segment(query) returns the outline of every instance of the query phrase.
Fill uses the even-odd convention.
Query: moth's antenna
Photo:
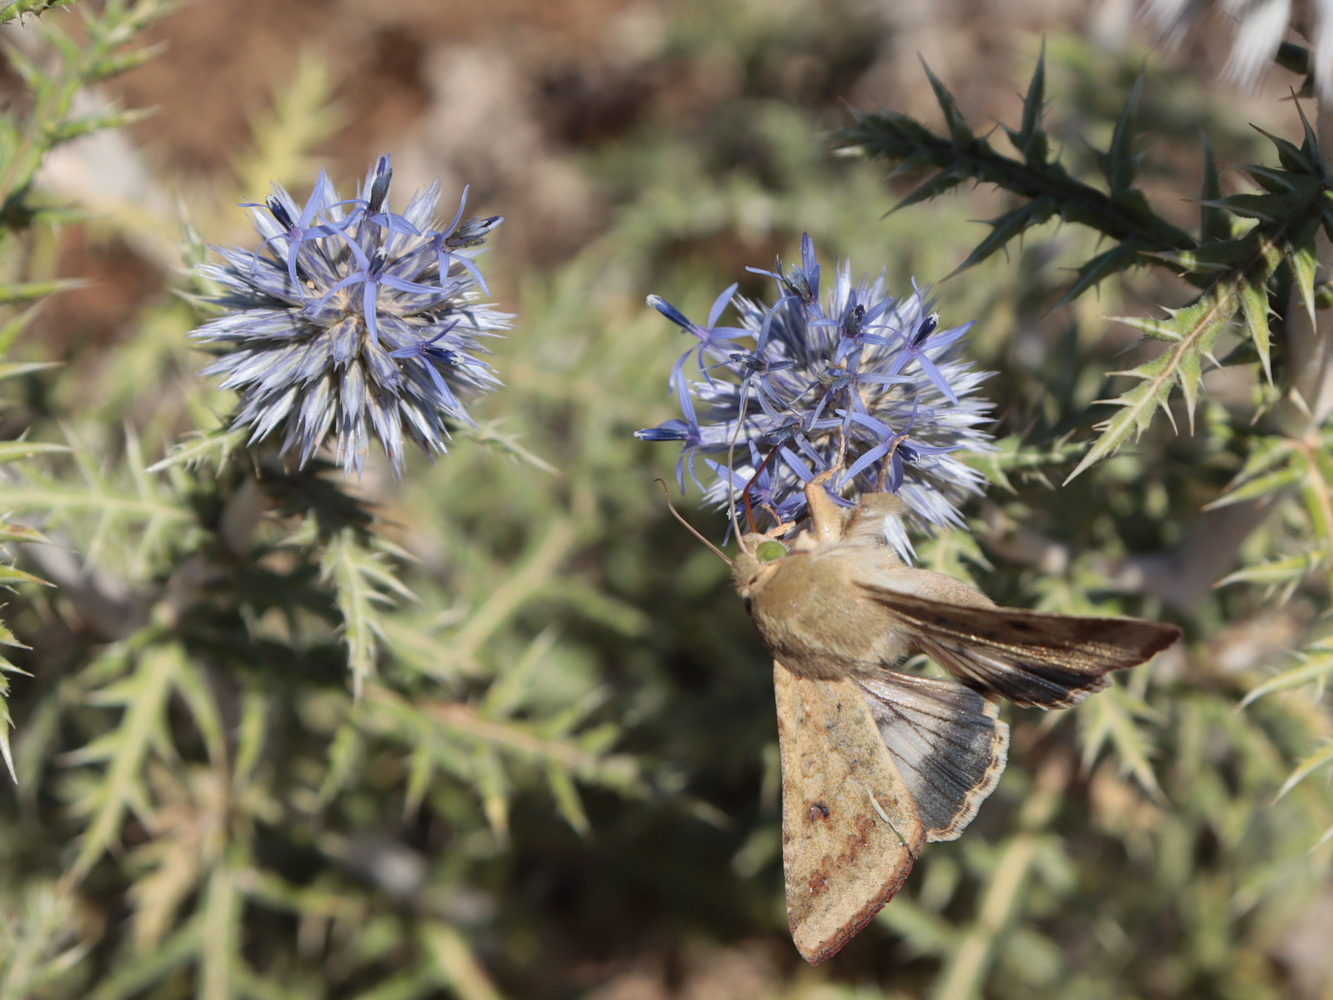
[[[734,480],[732,479],[734,467],[734,457],[738,438],[742,429],[748,405],[748,393],[743,393],[740,398],[736,424],[728,446],[727,465],[729,516],[732,528],[735,532],[738,542],[742,536],[737,524],[736,505],[734,497]],[[752,532],[755,527],[752,515],[750,518],[750,525]],[[748,500],[744,497],[746,504],[747,516],[749,513]],[[746,384],[742,380],[741,387]]]
[[[673,516],[692,534],[708,548],[725,561],[729,566],[733,561],[718,547],[709,540],[683,518],[673,505],[666,483],[660,478],[655,480],[663,489],[668,507]]]

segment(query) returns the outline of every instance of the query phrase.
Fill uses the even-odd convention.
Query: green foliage
[[[0,797],[0,1000],[222,998],[735,995],[781,998],[1298,998],[1312,963],[1290,944],[1328,899],[1333,850],[1330,584],[1333,580],[1333,438],[1326,421],[1294,403],[1293,317],[1326,322],[1315,235],[1329,224],[1320,134],[1290,117],[1255,139],[1205,87],[1053,38],[1004,134],[980,135],[941,80],[928,77],[943,123],[936,130],[898,113],[858,114],[836,145],[864,156],[829,158],[816,136],[865,60],[873,24],[857,5],[678,4],[660,42],[684,78],[714,81],[722,58],[737,79],[734,103],[674,119],[666,101],[574,161],[612,201],[596,237],[549,269],[507,264],[492,285],[520,320],[493,360],[505,383],[439,462],[411,461],[399,482],[371,463],[358,483],[319,463],[297,472],[220,424],[235,400],[193,374],[206,362],[185,342],[208,288],[150,298],[117,343],[24,339],[46,298],[78,283],[50,272],[49,228],[82,217],[31,183],[41,159],[73,134],[130,120],[121,110],[73,120],[72,95],[144,57],[134,39],[162,4],[81,5],[80,42],[43,15],[44,58],[13,57],[35,100],[0,123],[4,215],[0,372],[12,410],[0,448],[1,582],[13,590],[0,631],[0,746],[19,782]],[[716,560],[668,518],[653,482],[673,462],[630,436],[672,414],[665,379],[682,340],[642,299],[650,291],[699,316],[727,277],[794,253],[801,230],[900,287],[958,270],[936,293],[954,318],[978,317],[973,339],[998,413],[996,450],[967,457],[995,485],[962,530],[919,542],[922,563],[975,581],[999,602],[1048,610],[1174,618],[1189,639],[1072,712],[1009,711],[1012,759],[1000,787],[959,842],[930,846],[898,898],[832,963],[798,971],[782,910],[775,740],[768,664]],[[341,119],[319,59],[294,53],[290,78],[244,149],[227,150],[233,183],[218,192],[181,183],[184,223],[113,205],[98,225],[129,243],[196,263],[272,180],[300,190]],[[814,51],[828,68],[819,97],[786,70]],[[912,181],[888,218],[880,158]],[[1224,195],[1225,160],[1244,158],[1245,190]]]
[[[1110,399],[1074,396],[1051,428],[1001,440],[999,451],[976,460],[996,482],[1016,492],[1011,469],[1031,477],[1070,449],[1069,431],[1093,423],[1096,434],[1064,481],[1066,485],[1140,441],[1141,450],[1124,465],[1124,478],[1140,482],[1166,474],[1157,418],[1164,415],[1174,430],[1182,410],[1194,442],[1195,470],[1182,469],[1178,488],[1214,483],[1207,509],[1240,521],[1235,536],[1214,533],[1223,521],[1205,516],[1177,545],[1181,557],[1226,567],[1227,545],[1239,546],[1246,564],[1222,577],[1216,607],[1206,608],[1151,574],[1169,571],[1161,560],[1142,560],[1143,587],[1207,619],[1240,614],[1246,602],[1227,596],[1238,585],[1258,586],[1272,606],[1327,607],[1333,551],[1329,429],[1318,391],[1328,369],[1299,370],[1292,326],[1305,321],[1327,339],[1329,320],[1319,300],[1322,267],[1317,239],[1333,234],[1328,166],[1315,131],[1301,109],[1299,144],[1260,128],[1276,162],[1242,168],[1255,188],[1224,196],[1214,152],[1204,143],[1197,229],[1183,232],[1157,212],[1136,179],[1144,166],[1134,120],[1153,83],[1140,72],[1104,145],[1090,150],[1097,181],[1089,182],[1060,158],[1080,163],[1077,153],[1059,154],[1047,126],[1046,65],[1042,58],[1030,82],[1018,127],[1003,128],[1014,154],[999,152],[969,127],[947,89],[930,76],[944,126],[937,131],[898,113],[862,114],[834,140],[840,150],[896,163],[899,172],[928,171],[899,202],[900,211],[971,182],[994,185],[1018,203],[988,223],[991,231],[966,257],[959,271],[974,267],[1053,218],[1085,227],[1104,241],[1094,254],[1065,264],[1075,276],[1058,298],[1063,306],[1116,277],[1129,282],[1151,269],[1169,273],[1198,290],[1186,303],[1164,308],[1165,317],[1121,316],[1118,320],[1166,347],[1144,362],[1100,377],[1131,377],[1136,383]],[[1164,811],[1151,841],[1161,851],[1168,833],[1189,841],[1203,824],[1225,843],[1231,870],[1171,874],[1183,894],[1171,959],[1162,956],[1164,978],[1147,986],[1162,995],[1283,996],[1287,992],[1255,974],[1232,949],[1237,924],[1207,920],[1205,909],[1245,907],[1255,928],[1287,919],[1310,899],[1284,907],[1258,884],[1271,878],[1326,880],[1331,826],[1326,781],[1333,768],[1326,684],[1329,672],[1325,614],[1299,627],[1297,663],[1279,670],[1277,656],[1236,703],[1247,715],[1224,715],[1225,698],[1178,692],[1173,703],[1153,696],[1144,676],[1081,709],[1082,766],[1095,775],[1104,753]],[[1030,872],[1020,834],[978,905],[982,915],[970,938],[937,933],[929,949],[946,963],[934,996],[978,996],[987,971],[1021,976],[1011,984],[1021,991],[1054,987],[1033,969],[1061,967],[1038,936],[1028,965],[1008,969],[991,954],[1004,928],[1020,932],[1015,898],[994,896]],[[1234,789],[1203,786],[1194,738],[1206,731],[1225,742],[1226,771],[1245,774],[1254,799],[1241,806]],[[1239,875],[1239,850],[1254,843],[1256,823],[1287,833],[1300,828],[1286,861]],[[1228,368],[1245,373],[1250,406],[1205,406],[1208,373]],[[1098,974],[1091,963],[1080,977],[1059,979],[1063,996],[1100,996],[1111,967]],[[886,918],[905,935],[917,916],[902,907]],[[1086,582],[1106,586],[1115,575],[1104,562]],[[1253,713],[1281,692],[1287,699],[1261,719]],[[1138,516],[1162,518],[1164,508],[1144,502]],[[1103,914],[1115,912],[1115,897],[1100,897]],[[1075,595],[1065,592],[1054,606],[1068,610]],[[1287,797],[1303,787],[1309,797],[1297,805]],[[1161,760],[1178,764],[1165,782]],[[1135,961],[1153,961],[1136,948]]]
[[[83,38],[77,42],[53,23],[52,10],[65,4],[15,4],[0,13],[5,21],[24,13],[40,12],[49,15],[37,21],[38,32],[52,60],[33,60],[12,45],[6,53],[11,68],[21,77],[32,99],[32,107],[21,119],[7,116],[0,120],[0,211],[7,232],[45,224],[60,214],[60,209],[31,198],[30,186],[38,168],[51,149],[92,133],[125,126],[140,116],[135,112],[112,107],[90,112],[75,106],[80,91],[141,64],[153,56],[153,48],[126,49],[138,33],[168,11],[170,5],[162,0],[112,0],[99,13],[83,10]],[[10,291],[5,301],[30,299],[50,292]]]
[[[1280,167],[1251,166],[1245,169],[1261,190],[1221,197],[1213,154],[1206,147],[1198,235],[1182,232],[1153,210],[1144,191],[1134,184],[1138,170],[1133,123],[1142,83],[1135,86],[1104,150],[1093,150],[1103,186],[1097,188],[1074,177],[1051,151],[1051,140],[1044,127],[1045,59],[1041,58],[1029,84],[1020,126],[1004,130],[1018,157],[996,152],[985,138],[976,137],[940,80],[930,77],[946,128],[940,135],[901,113],[857,114],[855,124],[837,134],[837,148],[899,163],[899,170],[934,168],[936,172],[900,201],[897,210],[925,201],[970,181],[992,184],[1019,197],[1021,205],[988,222],[992,232],[968,256],[958,270],[968,269],[1052,218],[1083,225],[1107,238],[1110,248],[1079,264],[1061,302],[1067,302],[1132,267],[1163,266],[1203,290],[1185,306],[1167,309],[1167,319],[1120,317],[1120,321],[1169,346],[1150,361],[1116,374],[1137,379],[1139,384],[1108,401],[1118,411],[1095,426],[1100,433],[1068,478],[1073,478],[1143,435],[1159,411],[1175,422],[1169,401],[1178,388],[1192,429],[1203,370],[1218,365],[1213,355],[1219,336],[1237,326],[1249,337],[1267,375],[1271,380],[1269,301],[1279,288],[1292,288],[1313,320],[1316,273],[1316,234],[1333,232],[1333,209],[1327,196],[1328,180],[1314,133],[1306,119],[1302,146],[1270,134]]]
[[[4,4],[0,9],[0,23],[7,23],[24,14],[40,14],[62,7],[71,6],[79,0],[4,0]]]
[[[79,91],[133,67],[151,54],[148,50],[126,51],[125,44],[163,12],[165,6],[159,2],[111,3],[102,14],[86,18],[87,35],[81,43],[38,20],[36,31],[50,47],[51,60],[34,60],[12,45],[7,52],[9,65],[27,87],[32,106],[25,116],[0,116],[0,259],[8,262],[0,271],[0,356],[7,356],[48,297],[78,286],[78,281],[34,278],[23,271],[20,243],[27,231],[48,227],[67,215],[65,207],[47,203],[31,189],[36,169],[53,149],[94,132],[121,127],[134,120],[134,114],[112,109],[91,113],[75,108]],[[0,755],[12,779],[17,777],[9,738],[12,720],[8,702],[11,675],[24,673],[7,658],[0,655]],[[62,450],[61,445],[20,440],[6,443],[0,450],[0,464],[6,465],[33,456]],[[0,520],[0,542],[33,544],[46,540],[33,528]],[[0,382],[20,379],[54,366],[55,362],[0,363]],[[48,12],[65,3],[8,3],[0,13],[0,24],[22,15]],[[0,563],[0,585],[10,589],[25,583],[42,583],[39,577]],[[7,628],[0,623],[0,645],[11,648],[22,646]]]

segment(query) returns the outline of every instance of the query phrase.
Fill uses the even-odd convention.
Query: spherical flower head
[[[820,299],[821,272],[811,239],[803,237],[801,263],[784,272],[780,259],[773,271],[758,271],[775,279],[776,297],[770,305],[734,297],[734,284],[717,299],[706,326],[697,325],[655,295],[648,302],[696,339],[673,368],[670,382],[683,416],[636,433],[642,440],[677,441],[683,445],[676,478],[683,491],[687,469],[707,500],[733,511],[743,506],[747,487],[751,504],[767,512],[774,524],[790,524],[807,514],[803,486],[821,472],[837,468],[835,500],[851,505],[860,494],[886,491],[899,495],[916,524],[927,529],[962,524],[956,504],[983,489],[983,476],[957,458],[959,452],[989,449],[989,402],[972,395],[988,374],[958,356],[970,323],[944,330],[921,289],[899,300],[884,293],[883,279],[854,282],[844,261]],[[900,525],[889,524],[889,540],[903,555],[910,555],[910,543]],[[740,317],[735,327],[716,326],[728,303]],[[701,481],[694,460],[702,456],[711,476]],[[697,370],[690,378],[685,370],[692,356]]]
[[[442,226],[437,215],[439,181],[414,196],[401,215],[389,210],[390,157],[382,156],[352,200],[340,201],[323,171],[303,208],[278,185],[263,204],[247,204],[262,241],[257,249],[214,248],[225,263],[200,267],[202,274],[223,287],[224,293],[212,301],[225,312],[194,331],[191,336],[217,347],[221,356],[204,371],[241,395],[232,426],[250,429],[249,444],[273,440],[303,466],[326,443],[346,475],[361,472],[371,437],[379,441],[396,474],[403,470],[405,437],[428,453],[445,453],[450,425],[472,424],[465,401],[501,384],[482,354],[481,339],[508,327],[512,318],[474,300],[487,289],[474,260],[499,217],[462,221],[467,189],[451,221]]]

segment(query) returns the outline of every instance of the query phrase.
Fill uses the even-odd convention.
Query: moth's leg
[[[810,531],[818,541],[836,541],[843,537],[845,523],[843,509],[835,503],[824,485],[839,472],[838,466],[834,466],[811,479],[805,486],[805,493],[811,522]]]
[[[840,434],[837,456],[828,469],[812,478],[804,487],[811,521],[810,531],[817,541],[837,541],[844,537],[847,515],[846,511],[834,501],[824,485],[843,469],[848,443],[845,427]]]
[[[907,436],[905,430],[903,434],[895,436],[888,452],[880,461],[880,470],[877,481],[876,492],[884,494],[888,475],[894,455]]]

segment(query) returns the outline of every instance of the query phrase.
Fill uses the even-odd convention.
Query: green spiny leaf
[[[1302,781],[1319,769],[1333,765],[1333,741],[1327,741],[1325,745],[1304,759],[1296,769],[1292,772],[1275,797],[1274,802],[1279,801]]]
[[[1143,244],[1135,238],[1130,238],[1106,251],[1093,257],[1078,268],[1075,281],[1061,297],[1056,306],[1062,306],[1071,302],[1088,290],[1095,287],[1107,278],[1130,268],[1140,263],[1143,255]]]
[[[1114,750],[1122,771],[1131,775],[1144,790],[1156,800],[1163,796],[1150,760],[1154,752],[1153,743],[1133,716],[1147,709],[1140,700],[1134,698],[1120,686],[1106,692],[1106,697],[1091,700],[1080,713],[1080,721],[1084,727],[1082,765],[1085,771],[1089,770],[1103,748],[1108,745]]]
[[[500,431],[500,421],[493,421],[488,423],[460,428],[460,432],[466,435],[483,446],[494,448],[497,452],[509,455],[545,472],[554,474],[559,473],[557,469],[524,446],[518,434]]]
[[[80,841],[79,849],[69,869],[70,878],[80,880],[102,854],[116,842],[126,810],[133,807],[144,813],[147,802],[147,790],[144,784],[144,770],[150,750],[168,740],[166,711],[175,680],[186,661],[182,650],[174,644],[161,644],[148,647],[134,664],[132,673],[114,688],[111,702],[124,705],[124,715],[115,729],[70,757],[76,762],[101,758],[111,761],[107,772],[82,805],[92,818]]]
[[[1065,480],[1065,484],[1120,449],[1131,436],[1137,437],[1149,427],[1158,408],[1165,408],[1174,380],[1170,356],[1163,354],[1128,373],[1141,381],[1135,387],[1112,400],[1103,400],[1120,408],[1119,412],[1096,426],[1101,435]]]
[[[1211,206],[1240,218],[1255,219],[1271,225],[1277,220],[1274,213],[1281,208],[1272,202],[1272,195],[1248,192],[1229,196],[1217,202],[1210,203]]]
[[[0,305],[13,305],[47,298],[58,293],[85,287],[89,283],[82,279],[52,279],[47,281],[0,284]],[[39,370],[56,366],[59,362],[50,362],[31,366],[15,366],[26,367],[30,370]]]
[[[205,890],[202,908],[202,946],[199,953],[199,987],[196,996],[201,1000],[234,1000],[237,996],[235,977],[240,964],[241,920],[243,904],[236,875],[223,859],[218,862],[211,873]]]
[[[546,772],[548,783],[555,798],[557,808],[561,815],[576,832],[586,836],[591,830],[591,825],[583,808],[580,798],[568,772],[553,766],[548,766]]]
[[[1271,195],[1286,196],[1297,189],[1299,175],[1294,175],[1286,171],[1274,168],[1256,165],[1252,165],[1246,168],[1247,174],[1266,192]]]
[[[325,773],[318,792],[319,803],[326,804],[331,802],[354,781],[358,774],[358,769],[364,765],[365,743],[363,735],[354,721],[350,718],[343,721],[337,728],[329,744]]]
[[[491,830],[502,842],[509,838],[509,786],[499,755],[493,746],[477,746],[475,750],[475,755],[477,790],[481,798],[483,810]]]
[[[1228,486],[1222,497],[1210,503],[1206,509],[1211,509],[1285,490],[1299,478],[1301,471],[1294,463],[1295,443],[1285,436],[1257,436],[1252,443],[1244,464]]]
[[[1019,130],[1005,128],[1011,142],[1024,156],[1024,160],[1029,166],[1038,167],[1045,165],[1048,152],[1048,142],[1043,127],[1045,71],[1045,45],[1044,41],[1024,100],[1023,109]]]
[[[1295,288],[1298,293],[1312,323],[1317,323],[1315,304],[1315,290],[1316,272],[1318,264],[1317,251],[1313,238],[1315,225],[1312,219],[1311,224],[1305,228],[1307,238],[1296,241],[1288,248],[1284,258],[1290,267]]]
[[[1067,479],[1067,483],[1097,462],[1118,450],[1130,438],[1140,436],[1150,425],[1157,410],[1161,409],[1171,416],[1167,408],[1171,389],[1179,384],[1185,395],[1191,423],[1203,358],[1209,357],[1217,338],[1240,308],[1239,292],[1234,282],[1220,281],[1191,305],[1175,311],[1158,330],[1157,336],[1173,341],[1166,351],[1153,360],[1128,371],[1116,373],[1138,379],[1140,383],[1114,400],[1104,400],[1120,408],[1111,418],[1098,424],[1096,428],[1102,433]]]
[[[33,584],[45,586],[52,586],[48,582],[38,577],[14,567],[0,564],[0,588],[12,588],[24,584]]]
[[[1205,135],[1202,139],[1204,153],[1203,176],[1200,198],[1200,243],[1208,244],[1227,240],[1231,235],[1231,225],[1229,215],[1216,204],[1223,196],[1220,181],[1220,172],[1211,146]]]
[[[1116,125],[1107,151],[1102,160],[1111,198],[1115,200],[1131,191],[1136,173],[1134,154],[1132,148],[1133,131],[1132,124],[1142,92],[1143,77],[1141,74],[1136,80]]]
[[[1325,564],[1327,558],[1326,553],[1309,552],[1298,555],[1269,561],[1238,569],[1217,582],[1214,586],[1221,587],[1237,583],[1247,583],[1271,586],[1299,581],[1317,571]]]
[[[14,725],[8,706],[8,697],[10,686],[5,673],[23,673],[7,661],[0,657],[0,755],[3,759],[12,781],[17,784],[17,776],[10,743],[9,731]]]
[[[1305,134],[1307,147],[1303,149],[1286,139],[1257,126],[1253,126],[1258,132],[1270,140],[1277,152],[1281,166],[1287,172],[1301,174],[1314,174],[1318,172],[1317,162],[1311,155],[1311,147],[1315,142],[1307,120]],[[1247,167],[1247,172],[1257,168]],[[1303,120],[1304,115],[1300,112]]]
[[[37,442],[20,439],[0,443],[0,464],[28,458],[41,454],[49,454],[66,453],[70,450],[67,446],[53,443]]]
[[[1179,343],[1182,337],[1177,318],[1178,310],[1168,310],[1168,317],[1164,319],[1157,319],[1150,317],[1141,317],[1121,316],[1107,317],[1108,321],[1126,324],[1153,339],[1174,343]]]
[[[5,23],[25,14],[36,13],[48,13],[62,7],[71,6],[79,0],[12,0],[9,4],[0,10],[0,23]]]
[[[49,131],[48,141],[53,145],[67,143],[101,131],[125,129],[150,117],[154,112],[150,109],[110,109],[79,117],[65,120]]]
[[[1040,197],[1031,202],[987,222],[992,231],[949,276],[951,277],[981,262],[1003,247],[1012,239],[1021,235],[1029,229],[1048,221],[1054,213],[1056,205],[1050,198]]]
[[[413,741],[410,752],[407,780],[404,795],[404,816],[409,817],[417,814],[430,787],[434,771],[432,760],[435,749],[428,733]]]
[[[0,322],[0,356],[5,356],[19,337],[27,328],[41,313],[47,300],[43,299],[37,301]],[[0,157],[3,157],[3,148],[0,146]]]
[[[185,468],[201,466],[210,462],[215,471],[220,472],[247,440],[247,431],[243,428],[218,428],[211,431],[201,433],[188,443],[174,447],[167,456],[144,470],[146,474],[155,474],[177,466]]]
[[[144,65],[168,49],[166,43],[157,43],[114,55],[110,55],[98,63],[94,73],[90,74],[89,82],[97,83],[130,71]],[[157,113],[154,108],[144,108],[121,113],[122,119],[125,114],[131,115],[125,125]],[[123,127],[122,123],[111,127]]]
[[[395,596],[410,600],[414,597],[394,573],[385,568],[383,542],[376,540],[372,549],[366,546],[358,532],[349,529],[336,532],[327,542],[321,561],[321,575],[334,586],[338,608],[343,619],[342,638],[347,648],[354,695],[359,696],[365,681],[375,673],[378,644],[383,635],[378,608],[393,605]]]
[[[503,671],[487,692],[482,704],[482,711],[488,718],[503,718],[511,716],[523,703],[524,698],[530,687],[533,676],[550,654],[556,643],[557,632],[553,626],[545,629],[536,636],[513,665]]]
[[[366,725],[400,740],[424,718],[441,737],[453,737],[474,745],[488,745],[516,757],[561,767],[582,780],[625,789],[638,787],[637,767],[632,758],[621,755],[607,757],[590,751],[577,739],[549,735],[526,723],[485,719],[472,706],[443,701],[409,703],[400,695],[372,682],[366,688],[362,701],[368,706]]]
[[[1151,254],[1154,259],[1166,261],[1181,271],[1217,273],[1245,266],[1254,260],[1256,252],[1255,242],[1249,235],[1205,244],[1195,248]],[[1280,261],[1280,252],[1275,246],[1268,249],[1271,259],[1271,265],[1267,271],[1270,275]]]
[[[1328,644],[1324,644],[1311,651],[1300,665],[1280,673],[1259,684],[1247,694],[1238,707],[1243,709],[1258,699],[1268,694],[1312,684],[1321,689],[1325,687],[1333,674],[1333,648],[1329,648]]]
[[[1313,537],[1319,540],[1328,558],[1328,564],[1333,568],[1333,460],[1326,451],[1313,448],[1301,441],[1296,451],[1306,467],[1301,482],[1301,494],[1312,528]]]
[[[1272,385],[1271,354],[1271,334],[1268,320],[1269,302],[1266,275],[1262,282],[1256,278],[1243,281],[1239,288],[1242,317],[1246,328],[1257,352],[1267,381]]]
[[[947,171],[940,172],[920,184],[895,204],[888,214],[892,214],[912,205],[923,203],[952,190],[968,179],[962,172]]]
[[[233,793],[238,793],[251,781],[262,758],[268,715],[268,706],[264,692],[256,685],[247,685],[241,696],[239,708],[240,717],[235,729],[235,740],[234,762],[232,767]]]
[[[934,74],[922,59],[923,67],[944,117],[946,126],[954,146],[960,150],[965,150],[972,146],[976,138],[966,121],[954,98],[943,84]]]

